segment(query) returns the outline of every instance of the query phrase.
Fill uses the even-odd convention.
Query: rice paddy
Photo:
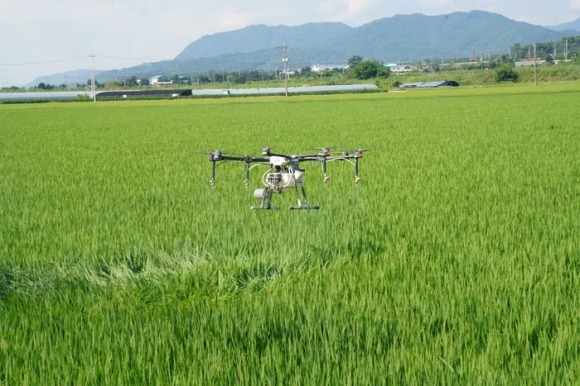
[[[141,101],[0,105],[0,384],[422,384],[426,383],[513,384],[575,384],[580,378],[580,125],[578,118],[579,83],[566,84],[341,95]],[[319,164],[305,164],[308,201],[322,208],[317,211],[250,211],[263,170],[252,171],[250,189],[245,189],[243,164],[220,165],[214,189],[209,184],[211,165],[199,152],[221,150],[234,154],[258,154],[264,145],[282,153],[303,153],[312,148],[345,144],[352,148],[370,148],[360,163],[362,182],[355,186],[352,166],[331,162],[329,184],[324,185]],[[273,198],[282,207],[295,203],[292,193]]]

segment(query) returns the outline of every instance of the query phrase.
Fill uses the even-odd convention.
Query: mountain
[[[460,55],[464,57],[469,56],[475,50],[479,55],[506,52],[515,43],[528,44],[540,41],[560,40],[562,34],[545,28],[511,20],[501,15],[480,11],[460,12],[437,16],[426,16],[421,14],[405,15],[397,15],[391,18],[380,19],[355,29],[347,38],[336,39],[332,44],[347,56],[355,46],[359,55],[392,61],[411,60],[436,57],[448,59]]]
[[[59,86],[65,84],[69,86],[73,86],[77,84],[86,84],[91,77],[91,69],[81,69],[77,70],[69,71],[50,75],[46,75],[35,78],[33,81],[26,85],[26,87],[32,87],[37,85],[42,82],[48,84]],[[99,76],[103,71],[95,71],[95,76]]]
[[[191,59],[214,56],[248,53],[268,49],[276,52],[276,61],[279,62],[280,55],[274,48],[285,42],[292,50],[291,60],[308,64],[325,59],[346,62],[349,57],[356,54],[366,57],[390,61],[428,58],[433,57],[456,57],[458,53],[468,57],[474,49],[481,54],[505,52],[515,43],[529,44],[541,41],[561,40],[562,33],[547,28],[511,20],[501,15],[482,11],[470,11],[437,16],[426,16],[421,14],[403,15],[380,19],[353,29],[341,23],[321,23],[292,27],[283,26],[269,27],[261,25],[204,37],[192,43],[176,57],[176,60]]]
[[[181,61],[207,57],[213,57],[238,53],[244,53],[265,50],[272,50],[285,44],[291,47],[299,47],[324,41],[348,32],[352,31],[352,28],[342,23],[311,23],[293,27],[281,25],[277,26],[253,25],[239,30],[219,33],[202,37],[188,45],[175,59]]]
[[[568,23],[558,24],[560,25],[549,26],[545,27],[555,31],[568,32],[574,34],[580,34],[580,18],[579,18],[574,21]]]
[[[321,64],[343,65],[354,55],[390,62],[412,61],[430,58],[450,58],[471,56],[474,51],[480,56],[507,52],[516,42],[522,45],[560,40],[565,36],[570,36],[570,31],[561,31],[512,20],[498,14],[482,11],[471,11],[435,16],[428,16],[420,14],[402,15],[379,19],[358,27],[351,27],[341,23],[311,23],[293,27],[281,25],[277,26],[255,25],[237,30],[207,35],[189,44],[172,60],[144,64],[120,70],[104,71],[97,76],[98,82],[135,76],[139,78],[157,75],[192,74],[212,71],[279,70],[283,69],[281,46],[288,45],[291,69]],[[575,26],[574,22],[563,26]],[[61,80],[57,84],[65,83]]]

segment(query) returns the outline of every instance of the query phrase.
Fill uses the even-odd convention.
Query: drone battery
[[[265,196],[265,189],[255,189],[254,192],[254,197],[257,199],[263,199]]]

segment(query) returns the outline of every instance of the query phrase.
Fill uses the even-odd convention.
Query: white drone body
[[[262,180],[264,188],[254,190],[254,198],[261,200],[261,204],[250,208],[254,210],[262,209],[264,210],[279,209],[271,205],[272,195],[294,190],[298,204],[287,209],[319,209],[319,207],[308,203],[304,187],[305,177],[305,170],[300,167],[300,163],[309,161],[321,163],[324,176],[323,182],[327,183],[329,179],[326,167],[328,162],[345,161],[353,165],[355,173],[355,184],[359,183],[360,179],[358,172],[359,161],[363,155],[362,149],[343,152],[339,155],[332,155],[329,148],[321,148],[321,152],[315,153],[293,155],[277,154],[271,153],[270,148],[266,147],[262,149],[262,156],[253,157],[248,155],[238,156],[225,155],[219,150],[207,154],[212,166],[212,177],[210,181],[211,186],[215,186],[215,179],[216,167],[225,162],[241,162],[245,164],[246,179],[243,181],[248,188],[250,170],[259,165],[269,165],[269,169],[264,174]]]
[[[263,179],[264,189],[256,189],[254,192],[254,197],[258,199],[264,199],[269,192],[274,192],[280,194],[292,189],[303,187],[305,179],[305,171],[301,169],[288,158],[279,156],[270,156],[269,160],[271,168],[265,173]]]

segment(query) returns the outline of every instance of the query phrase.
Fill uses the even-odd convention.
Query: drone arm
[[[359,183],[361,179],[359,175],[359,161],[362,156],[362,151],[357,151],[353,154],[345,154],[341,156],[333,157],[329,157],[327,161],[325,158],[324,162],[329,161],[327,162],[338,161],[347,161],[353,165],[355,170],[355,184]],[[325,166],[323,163],[323,171],[325,171]],[[325,180],[326,183],[326,177]]]
[[[244,184],[249,187],[249,178],[250,170],[254,167],[261,163],[269,163],[269,158],[260,157],[240,156],[225,156],[220,154],[219,157],[209,158],[212,163],[212,177],[210,181],[211,186],[215,188],[215,182],[216,168],[223,163],[228,162],[244,162],[245,166],[245,177]],[[256,163],[256,165],[251,166],[252,163]]]

